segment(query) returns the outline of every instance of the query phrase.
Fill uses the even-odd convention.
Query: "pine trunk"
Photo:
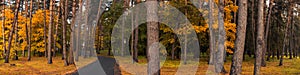
[[[232,61],[230,73],[232,75],[240,75],[242,71],[241,68],[242,70],[242,64],[244,49],[245,39],[246,33],[247,17],[247,1],[245,0],[240,0],[242,1],[238,1],[239,10],[238,11],[238,18],[237,33],[237,37],[235,43],[235,49]]]
[[[75,21],[76,17],[76,3],[77,5],[76,0],[73,0],[72,11],[72,19],[71,26],[70,25],[71,29],[70,35],[71,33],[70,42],[70,47],[69,52],[68,56],[69,54],[69,59],[68,60],[69,64],[74,64],[74,57],[73,52],[75,48],[76,50],[75,46],[76,48],[74,41],[75,43],[74,39],[75,41],[75,34],[74,36],[75,32],[75,28],[74,30],[75,26],[74,28],[75,24],[76,19]]]
[[[2,22],[3,20],[2,25],[2,34],[3,40],[2,38],[3,42],[3,52],[4,50],[3,55],[4,57],[6,54],[5,55],[6,51],[6,46],[5,33],[5,26],[6,20],[5,22],[5,17],[3,15],[2,20],[3,18]],[[7,5],[3,5],[3,13],[1,13],[5,15],[6,6],[5,8],[5,6]],[[1,0],[5,3],[6,0]]]
[[[272,11],[273,5],[273,0],[271,0],[269,4],[270,5],[268,10],[268,12],[269,10],[267,19],[267,23],[266,27],[267,25],[266,30],[264,38],[265,36],[265,41],[264,39],[265,43],[265,44],[263,48],[264,52],[262,56],[262,65],[261,63],[262,67],[265,67],[266,65],[266,63],[264,59],[265,58],[265,54],[267,50],[269,42],[268,44],[268,39],[270,24]],[[269,50],[268,53],[268,57],[270,53],[270,52]]]
[[[19,10],[18,10],[20,6],[20,0],[17,0],[16,3],[16,7],[13,21],[12,28],[9,35],[8,46],[6,53],[5,59],[4,63],[9,63],[9,59],[11,46],[12,41],[14,32],[15,31],[15,27],[17,23],[18,19],[18,16]]]
[[[259,75],[260,71],[261,64],[262,58],[262,53],[264,45],[264,31],[265,27],[264,26],[264,21],[263,23],[264,19],[263,20],[264,16],[264,9],[263,11],[264,7],[264,0],[259,0],[258,5],[258,17],[257,21],[258,19],[258,24],[256,44],[256,50],[255,55],[256,53],[255,58],[256,56],[255,60],[254,73],[254,75]]]
[[[150,21],[152,22],[147,22],[147,51],[148,67],[148,75],[160,75],[160,71],[159,52],[158,45],[154,43],[159,42],[159,30],[158,23],[154,21]],[[157,4],[156,0],[146,0],[149,2],[146,4],[147,10],[147,19],[150,20],[158,20],[157,11],[158,11],[157,7],[158,3]]]
[[[63,21],[62,19],[63,27],[62,26],[63,29],[63,51],[64,65],[67,66],[68,66],[68,60],[66,46],[66,23],[67,25],[66,21],[67,23],[68,8],[68,0],[63,1],[65,2],[65,5],[61,5],[64,7],[64,11],[63,9],[64,13],[62,16]]]
[[[289,28],[288,28],[291,22],[289,21],[291,21],[292,11],[293,7],[292,9],[293,4],[290,2],[293,0],[289,0],[289,5],[291,6],[288,7],[287,20],[286,26],[284,31],[285,35],[284,33],[283,47],[280,59],[279,66],[282,66],[283,64],[283,60],[284,50],[286,49],[286,45],[288,41],[287,39],[288,39]]]
[[[46,6],[46,0],[44,0],[43,6],[44,10],[44,16],[43,14],[44,18],[44,41],[45,47],[44,48],[45,52],[44,50],[45,56],[46,58],[47,56],[47,33],[46,29],[47,31],[46,18],[46,11],[47,7]]]
[[[32,20],[32,16],[33,4],[33,0],[30,0],[31,4],[30,2],[30,9],[29,13],[30,21],[28,29],[29,32],[28,37],[28,56],[27,61],[30,61],[31,59],[31,32]]]
[[[52,64],[52,40],[53,36],[52,38],[52,32],[53,18],[54,14],[53,13],[53,4],[55,3],[52,3],[56,0],[50,0],[50,10],[49,8],[50,12],[50,21],[48,31],[48,64]]]

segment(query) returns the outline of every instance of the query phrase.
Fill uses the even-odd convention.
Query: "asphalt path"
[[[98,56],[98,61],[96,61],[90,64],[79,69],[76,69],[78,70],[74,72],[67,75],[120,75],[120,73],[118,67],[116,63],[116,60],[113,58],[101,56]],[[102,65],[99,65],[100,64]]]

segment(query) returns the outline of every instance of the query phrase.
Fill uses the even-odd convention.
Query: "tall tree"
[[[44,26],[44,44],[45,44],[44,48],[45,52],[43,53],[45,53],[45,57],[47,57],[47,33],[46,29],[47,31],[46,18],[46,8],[47,10],[46,4],[46,0],[42,1],[45,2],[43,4],[44,12],[43,10],[44,16],[43,14],[44,20],[43,22]]]
[[[50,13],[50,21],[48,31],[48,57],[47,55],[48,59],[48,64],[52,64],[52,36],[53,38],[52,33],[53,18],[54,14],[53,13],[53,9],[54,1],[56,0],[50,0],[50,9],[49,7]]]
[[[226,73],[226,71],[224,67],[224,61],[225,53],[224,55],[225,49],[225,45],[226,35],[224,23],[224,0],[219,0],[219,5],[218,9],[219,7],[218,20],[218,25],[219,29],[218,33],[219,31],[218,46],[217,57],[216,62],[217,60],[216,67],[216,72],[218,73],[222,73],[220,72]]]
[[[62,12],[64,8],[62,7],[64,6],[63,1],[59,1],[59,2],[56,7],[56,15],[58,15],[57,19],[56,20],[57,23],[55,25],[55,31],[53,41],[53,57],[57,56],[56,55],[56,51],[58,51],[58,47],[57,49],[56,45],[58,38],[58,27],[61,22],[65,20],[61,18],[65,15],[63,15],[61,14],[61,10]],[[62,59],[64,59],[64,56],[62,56]]]
[[[279,66],[282,66],[283,64],[283,60],[284,50],[286,50],[286,44],[288,43],[288,39],[287,41],[288,37],[289,31],[288,33],[290,22],[291,24],[291,16],[293,15],[292,10],[293,12],[293,0],[288,0],[288,3],[289,7],[288,5],[287,16],[287,21],[284,31],[284,37],[283,44],[283,48],[281,53]],[[287,52],[286,53],[287,55]]]
[[[15,27],[17,23],[18,19],[18,16],[20,4],[20,0],[17,0],[16,2],[16,6],[14,7],[16,7],[13,21],[12,28],[9,35],[8,46],[6,53],[5,59],[4,63],[9,63],[9,59],[11,46],[12,41],[14,32],[15,31]]]
[[[138,20],[140,19],[136,19],[139,17],[139,13],[135,13],[136,14],[135,17],[135,24],[137,25],[134,25],[138,28],[135,29],[134,42],[134,55],[133,60],[134,58],[135,62],[138,62],[138,40],[139,36],[138,38],[139,34],[138,22],[140,22]],[[136,3],[137,4],[141,2],[141,0],[137,0]],[[138,12],[139,8],[137,8],[137,12]]]
[[[237,33],[237,37],[235,43],[235,50],[233,56],[231,67],[230,74],[233,75],[240,75],[242,71],[242,63],[244,50],[245,38],[246,33],[247,17],[247,0],[242,0],[238,1],[238,3],[239,8],[238,11],[238,18]]]
[[[5,25],[6,21],[4,20],[6,19],[3,15],[2,19],[3,23],[2,21],[2,37],[5,37]],[[6,54],[6,42],[5,38],[2,38],[3,42],[3,49],[4,53],[3,51],[3,56],[7,55]],[[7,4],[4,4],[3,5],[3,11],[2,12],[4,13],[1,13],[5,15],[6,5]],[[6,0],[2,0],[3,2],[4,3],[6,2]]]
[[[160,64],[159,59],[160,61],[159,56],[159,49],[157,47],[159,46],[152,46],[151,48],[151,45],[157,42],[159,42],[159,30],[158,23],[154,21],[150,22],[147,22],[147,51],[148,67],[148,75],[160,75]],[[158,20],[158,11],[157,4],[158,6],[157,0],[146,0],[149,2],[145,5],[147,5],[147,19],[150,20]]]
[[[268,12],[268,16],[266,24],[267,24],[266,27],[265,37],[264,35],[265,39],[264,42],[265,40],[265,45],[263,49],[264,49],[266,52],[268,48],[269,51],[268,47],[270,43],[268,42],[268,38],[270,27],[271,16],[273,7],[273,1],[275,0],[270,0]],[[262,67],[265,67],[266,65],[266,63],[264,59],[264,55],[263,57],[262,62]],[[269,60],[269,57],[271,53],[272,52],[268,51],[268,56],[267,60]]]
[[[68,61],[66,47],[66,26],[67,22],[66,24],[68,12],[68,0],[63,1],[65,2],[65,4],[61,6],[64,7],[64,11],[63,9],[64,12],[62,16],[62,20],[63,18],[62,22],[63,26],[62,24],[63,28],[62,26],[63,30],[63,53],[64,65],[67,66],[68,66]]]
[[[214,61],[213,60],[214,56],[213,52],[214,54],[215,47],[214,49],[215,45],[215,40],[213,36],[214,35],[213,26],[212,28],[214,19],[213,16],[213,12],[214,4],[214,0],[209,0],[209,37],[210,35],[209,40],[209,50],[210,48],[209,62],[210,65],[213,65]]]
[[[75,38],[74,33],[75,35],[74,25],[75,25],[76,11],[76,3],[77,5],[76,0],[73,0],[72,4],[73,2],[72,7],[72,20],[70,28],[71,26],[71,35],[70,40],[71,38],[70,42],[69,57],[69,61],[68,59],[69,64],[74,64],[74,59],[73,52],[75,48],[75,44],[74,46],[75,43],[74,42]]]
[[[255,4],[257,3],[254,2],[258,0],[252,0],[251,5],[251,22],[252,32],[252,36],[253,44],[252,42],[253,50],[254,52],[255,50],[256,46],[256,42],[255,39],[256,41],[255,35],[256,37],[255,33],[256,31],[256,27],[255,20],[256,22],[255,16],[256,15],[255,12],[256,14],[255,8],[256,8]]]
[[[31,59],[31,54],[30,56],[31,50],[31,32],[32,20],[32,16],[33,4],[33,0],[30,0],[30,9],[29,13],[30,21],[28,29],[29,33],[28,38],[28,56],[27,61],[30,61]]]
[[[25,17],[27,20],[28,16],[28,0],[25,0]],[[26,20],[25,22],[26,27],[25,25],[26,33],[26,39],[27,41],[26,42],[28,47],[29,40],[28,37],[28,25]],[[22,52],[23,57],[25,57],[25,48]],[[27,50],[28,50],[28,49],[27,48]]]
[[[258,25],[257,29],[258,27],[257,32],[256,47],[255,57],[254,75],[259,75],[260,71],[261,63],[263,56],[262,58],[262,53],[264,45],[264,28],[265,30],[264,23],[264,0],[258,0],[258,16],[257,21],[258,19],[258,24],[256,25]]]
[[[79,60],[79,56],[80,52],[79,53],[80,48],[79,50],[80,46],[80,43],[79,45],[80,41],[79,43],[80,39],[78,35],[80,34],[79,30],[81,26],[81,24],[78,24],[77,28],[75,29],[77,29],[76,32],[77,36],[76,34],[76,48],[75,52],[76,50],[75,54],[76,52],[75,57],[75,61],[78,61]],[[83,6],[82,8],[83,2],[82,1],[84,0],[79,0],[79,4],[78,2],[79,8],[79,12],[77,13],[82,14],[82,12],[83,8],[82,10]],[[80,16],[81,18],[81,15]]]

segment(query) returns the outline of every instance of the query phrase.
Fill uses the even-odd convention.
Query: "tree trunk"
[[[80,43],[79,45],[80,41],[79,43],[80,39],[78,35],[81,33],[79,32],[81,25],[81,23],[79,23],[76,29],[77,29],[76,32],[76,44],[75,57],[75,61],[78,61],[79,60],[80,50],[79,52],[80,48],[79,50],[80,47]],[[82,3],[83,5],[82,0],[79,0],[79,14],[82,14],[82,7],[83,9],[82,5]],[[81,15],[80,17],[82,17]]]
[[[17,0],[16,3],[16,7],[14,16],[13,23],[11,28],[12,28],[9,35],[8,46],[7,50],[8,49],[6,52],[5,60],[4,63],[9,63],[9,59],[11,46],[12,41],[13,37],[13,34],[15,30],[15,26],[16,26],[18,20],[18,16],[19,10],[18,10],[20,6],[20,0]]]
[[[176,46],[175,48],[176,43],[175,41],[172,45],[171,58],[173,60],[175,60],[175,54]],[[173,37],[176,41],[176,34],[174,34]]]
[[[46,8],[47,10],[46,4],[46,0],[44,0],[43,6],[44,10],[44,16],[43,14],[44,19],[43,24],[44,22],[44,41],[45,47],[44,48],[45,52],[43,53],[45,53],[45,57],[47,57],[47,33],[46,29],[47,31],[46,18]]]
[[[70,35],[71,33],[70,42],[69,57],[69,61],[68,59],[69,64],[74,64],[74,57],[73,52],[75,48],[76,47],[74,41],[75,43],[74,39],[75,41],[75,34],[74,36],[75,32],[75,28],[74,30],[75,26],[74,28],[75,24],[76,19],[75,21],[76,17],[76,3],[77,5],[76,0],[73,0],[72,11],[72,19],[71,26],[70,25],[71,29]]]
[[[291,6],[288,7],[287,20],[286,26],[284,32],[285,33],[284,36],[283,44],[283,48],[280,59],[279,66],[282,66],[283,64],[283,57],[284,53],[283,55],[285,48],[286,50],[286,45],[288,41],[287,39],[288,37],[288,32],[289,34],[288,29],[288,28],[290,24],[290,20],[292,15],[292,11],[293,7],[292,9],[293,4],[290,2],[293,0],[289,0],[289,5]]]
[[[147,51],[148,67],[148,75],[160,75],[160,71],[159,52],[158,45],[154,43],[159,42],[159,27],[157,21],[158,19],[157,12],[158,14],[157,10],[158,12],[157,5],[158,5],[156,1],[157,0],[146,0],[149,2],[146,4],[147,10],[147,19],[150,20],[156,20],[156,23],[155,21],[149,22],[147,22]]]
[[[217,63],[215,64],[216,72],[218,73],[222,73],[220,72],[226,73],[226,71],[224,67],[224,61],[225,57],[224,59],[225,55],[224,53],[225,51],[225,45],[226,35],[224,23],[224,0],[219,0],[219,6],[218,21],[219,32],[218,45],[218,51],[216,52],[217,54],[217,60],[216,58]],[[245,26],[246,28],[246,25]]]
[[[66,24],[67,20],[68,15],[67,17],[68,13],[68,0],[63,1],[65,2],[65,5],[61,5],[64,7],[64,11],[63,9],[64,13],[62,16],[63,21],[62,19],[63,28],[62,26],[63,30],[63,51],[64,65],[67,66],[68,66],[67,49],[66,51],[66,25],[67,23]]]
[[[58,14],[56,21],[57,23],[55,25],[55,31],[53,39],[53,57],[57,56],[56,55],[56,51],[58,51],[58,48],[56,46],[57,41],[59,37],[58,36],[58,27],[60,22],[60,18],[62,22],[63,21],[65,20],[61,18],[63,17],[61,16],[65,16],[61,14],[61,11],[64,11],[62,7],[64,5],[63,2],[64,1],[59,1],[59,5],[57,5],[56,10],[57,15],[56,13],[57,16]],[[64,57],[64,55],[62,55],[62,60]]]
[[[25,47],[28,48],[29,40],[28,27],[27,21],[25,23],[26,37],[26,44],[28,45]],[[25,12],[26,18],[27,20],[28,17],[28,0],[25,0],[25,8],[26,14]],[[23,50],[22,53],[23,57],[25,57],[25,50]],[[27,49],[27,50],[28,50],[29,49]]]
[[[6,7],[5,6],[7,5],[3,5],[3,11],[4,16],[2,17],[3,21],[2,19],[3,23],[2,21],[2,35],[3,39],[2,37],[3,43],[3,52],[4,50],[3,55],[4,56],[6,56],[6,46],[5,33],[5,25],[6,21],[4,20],[7,18],[4,17],[5,15],[5,11]],[[6,0],[1,0],[5,3]]]
[[[130,41],[131,45],[130,43],[131,49],[130,47],[131,50],[132,62],[135,62],[134,53],[135,55],[134,51],[135,53],[134,48],[134,33],[135,35],[134,28],[135,27],[134,20],[134,16],[135,15],[131,14],[131,28],[133,32],[131,32],[131,43]],[[131,4],[133,4],[133,1],[131,1]],[[129,6],[132,7],[133,7],[133,5]],[[132,13],[133,13],[133,12],[132,11]]]
[[[139,34],[139,30],[138,26],[139,18],[138,20],[139,16],[139,13],[138,12],[134,14],[136,14],[135,17],[135,24],[137,28],[135,30],[134,43],[134,58],[133,56],[134,60],[137,60],[134,62],[138,62],[138,40],[139,36],[138,38]],[[140,0],[137,0],[137,4],[141,2]],[[139,8],[137,8],[137,12],[139,10]]]
[[[186,58],[187,56],[187,45],[188,39],[187,41],[188,37],[187,39],[188,34],[186,33],[185,32],[184,39],[184,53],[183,51],[184,55],[184,56],[183,60],[184,58],[183,64],[187,64]],[[187,13],[187,9],[185,9],[185,15],[189,15]],[[185,0],[185,6],[187,6],[187,0]]]
[[[259,0],[258,5],[258,20],[257,18],[258,22],[258,27],[257,36],[256,43],[257,47],[256,45],[256,50],[255,55],[256,53],[255,57],[256,55],[255,62],[254,71],[254,75],[259,75],[260,71],[262,57],[262,53],[264,45],[264,29],[265,29],[263,20],[264,16],[263,10],[264,8],[264,0]]]
[[[53,13],[53,4],[55,3],[52,3],[56,0],[50,0],[50,20],[48,32],[48,64],[52,64],[52,54],[51,56],[52,52],[52,40],[53,36],[52,38],[52,32],[53,18],[54,14]]]
[[[269,28],[271,30],[267,31],[267,34],[266,35],[271,36],[271,37],[268,38],[265,38],[269,40],[266,40],[266,42],[267,44],[266,44],[266,48],[268,52],[268,55],[266,61],[270,61],[270,57],[271,57],[271,55],[273,55],[274,54],[274,50],[271,50],[271,45],[273,45],[270,43],[270,41],[272,38],[271,38],[272,36],[271,36],[271,32],[273,31],[267,26],[267,28]],[[269,21],[273,23],[274,21]],[[270,38],[270,39],[269,38]]]
[[[262,67],[266,67],[265,56],[267,54],[265,54],[267,50],[267,47],[269,43],[268,42],[268,34],[269,36],[268,32],[269,34],[270,23],[271,19],[270,21],[273,7],[273,1],[275,0],[271,0],[269,4],[269,8],[268,11],[269,11],[268,14],[267,23],[266,27],[267,25],[266,30],[264,38],[266,38],[264,40],[265,44],[263,48],[262,59],[261,67],[262,65]],[[270,53],[268,50],[268,57]]]
[[[212,15],[213,11],[214,1],[213,0],[209,0],[209,10],[210,8],[209,13],[209,37],[210,35],[209,42],[209,50],[210,48],[209,62],[208,60],[209,65],[213,65],[214,62],[213,59],[214,58],[213,55],[215,48],[214,50],[215,45],[214,47],[215,43],[215,39],[213,37],[214,34],[213,27],[212,27],[214,19],[213,18],[213,13]]]
[[[232,62],[231,67],[230,74],[233,75],[240,75],[242,71],[241,68],[242,70],[242,63],[244,50],[245,38],[246,33],[247,17],[247,1],[245,0],[240,0],[242,1],[238,1],[239,10],[238,11],[238,18],[237,33],[237,37],[235,43],[235,49]]]
[[[255,17],[256,16],[254,16],[256,12],[255,9],[255,1],[258,1],[256,0],[252,0],[251,9],[252,12],[251,13],[252,18],[251,16],[252,20],[251,18],[252,23],[251,21],[252,26],[251,24],[252,28],[252,37],[253,45],[252,43],[253,47],[253,51],[256,51],[255,47],[256,49],[256,40],[255,35],[256,37],[255,33],[256,31],[256,27],[255,20],[256,22]]]
[[[33,0],[30,0],[30,12],[29,10],[30,23],[28,29],[29,32],[28,37],[28,56],[27,61],[30,61],[31,59],[31,54],[30,56],[31,52],[31,32],[32,20],[32,16],[33,4]]]

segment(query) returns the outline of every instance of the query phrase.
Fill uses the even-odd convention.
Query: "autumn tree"
[[[11,46],[14,32],[15,31],[15,27],[17,23],[18,19],[18,16],[20,4],[20,0],[17,0],[16,3],[17,3],[16,6],[14,17],[13,22],[10,33],[9,34],[8,47],[6,53],[5,59],[5,63],[9,63],[9,59]]]
[[[2,8],[3,6],[2,11],[3,12],[2,15],[3,15],[2,18],[2,29],[1,27],[2,31],[2,35],[3,39],[2,37],[3,42],[2,46],[3,50],[3,56],[7,55],[6,54],[6,46],[5,33],[5,23],[6,23],[5,19],[6,19],[4,15],[5,15],[6,5],[7,4],[1,4],[3,5]],[[7,0],[2,0],[3,3],[7,2],[5,1]]]

